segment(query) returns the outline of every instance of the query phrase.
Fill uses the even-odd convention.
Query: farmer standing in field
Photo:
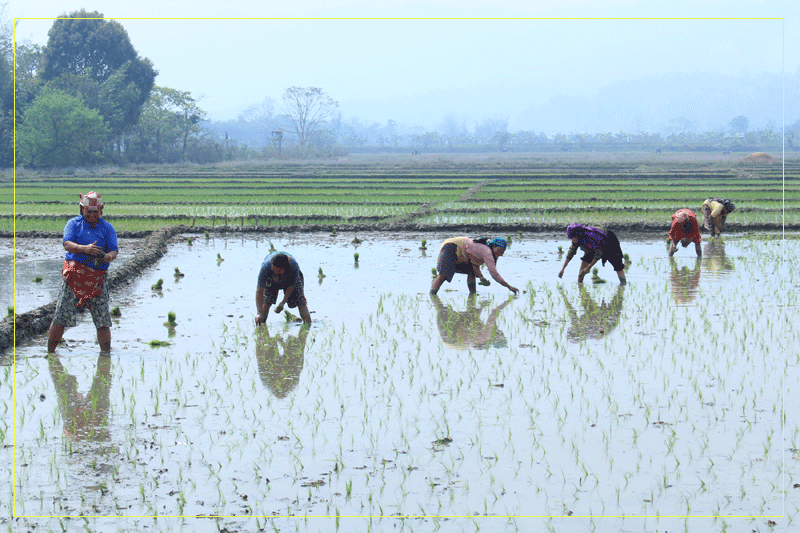
[[[683,247],[687,247],[690,242],[694,242],[697,256],[702,257],[701,238],[699,228],[695,213],[688,209],[684,208],[678,210],[672,217],[672,224],[668,235],[670,242],[669,256],[672,257],[677,250],[677,245],[680,240]]]
[[[108,353],[110,349],[111,334],[110,330],[111,322],[107,284],[107,273],[110,262],[116,258],[118,253],[117,236],[114,227],[102,218],[104,204],[100,194],[91,191],[84,195],[79,195],[79,215],[69,220],[63,231],[63,247],[67,251],[62,269],[62,281],[52,322],[48,334],[48,352],[52,353],[61,339],[66,326],[74,326],[76,322],[76,312],[79,307],[87,306],[91,312],[94,324],[97,329],[97,338],[102,353]]]
[[[602,260],[603,266],[608,260],[617,273],[620,283],[625,284],[626,280],[623,261],[624,259],[620,244],[615,234],[611,231],[599,226],[585,226],[574,223],[568,226],[567,235],[572,241],[561,270],[558,274],[559,279],[563,276],[566,267],[577,252],[578,248],[585,252],[581,259],[581,265],[578,276],[578,282],[582,284],[584,276],[588,273],[598,260]]]
[[[303,275],[296,260],[289,253],[276,251],[271,253],[264,259],[259,273],[256,292],[257,315],[255,321],[257,325],[265,323],[271,306],[276,303],[279,290],[284,290],[284,298],[275,308],[275,313],[281,313],[285,305],[291,308],[297,307],[305,324],[311,324],[311,319],[304,293],[304,282]]]
[[[704,218],[704,227],[714,236],[719,236],[724,228],[728,214],[734,211],[735,207],[734,203],[730,200],[716,197],[705,200],[701,208]]]
[[[480,269],[481,265],[485,264],[493,279],[498,283],[516,294],[519,290],[505,281],[496,269],[496,260],[504,254],[507,247],[507,240],[500,238],[496,238],[489,240],[485,238],[474,240],[467,237],[455,237],[444,241],[440,250],[437,262],[438,275],[433,281],[429,293],[435,296],[444,281],[451,282],[455,273],[467,274],[467,284],[470,293],[476,293],[476,277],[481,279],[481,283],[487,286],[490,282],[483,275]]]

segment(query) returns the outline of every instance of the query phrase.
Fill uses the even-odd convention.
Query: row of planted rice
[[[568,223],[577,217],[601,224],[641,224],[649,226],[665,222],[678,207],[698,208],[706,197],[718,195],[737,201],[737,215],[731,226],[800,224],[800,164],[787,163],[785,177],[783,165],[757,165],[722,168],[695,167],[680,161],[654,170],[641,165],[600,163],[572,164],[567,168],[554,164],[529,165],[513,160],[502,164],[462,165],[432,163],[423,167],[355,164],[326,167],[277,166],[242,169],[161,170],[144,173],[114,171],[83,175],[31,175],[0,185],[0,231],[61,231],[65,218],[76,213],[77,192],[93,189],[101,191],[108,205],[104,217],[122,231],[140,231],[178,224],[207,226],[230,225],[268,226],[406,222],[426,225],[447,224],[508,224],[536,226]]]

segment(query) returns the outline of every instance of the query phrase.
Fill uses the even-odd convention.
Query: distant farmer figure
[[[718,236],[724,228],[727,216],[729,214],[735,210],[735,206],[732,201],[717,197],[706,199],[702,205],[702,211],[704,218],[704,227],[714,236]]]
[[[489,240],[485,238],[474,240],[467,237],[456,237],[445,240],[440,250],[437,262],[438,276],[433,280],[430,290],[430,294],[436,295],[444,281],[451,282],[455,273],[466,274],[469,293],[476,293],[476,286],[475,277],[480,278],[482,283],[488,285],[489,281],[484,277],[480,269],[481,265],[486,264],[490,274],[495,281],[516,294],[519,290],[505,281],[496,269],[496,260],[504,254],[507,247],[507,240],[500,238],[496,238]]]
[[[256,292],[256,305],[258,314],[255,320],[256,324],[265,323],[270,307],[276,303],[279,290],[284,290],[284,298],[275,308],[275,313],[281,313],[285,305],[291,308],[298,307],[301,317],[306,324],[310,324],[311,319],[304,293],[304,280],[303,275],[296,260],[289,253],[276,251],[271,253],[264,259],[259,273]]]
[[[680,240],[683,247],[687,247],[690,242],[694,242],[697,256],[702,257],[701,239],[698,222],[695,213],[688,209],[684,208],[678,210],[672,217],[672,224],[668,235],[670,242],[669,256],[672,257],[677,250],[677,245]]]
[[[568,225],[567,235],[572,242],[561,270],[558,274],[559,278],[563,277],[565,268],[577,252],[578,248],[585,252],[581,259],[581,265],[578,276],[578,282],[582,283],[584,277],[600,259],[605,266],[606,261],[610,262],[616,272],[621,283],[626,284],[626,277],[624,272],[623,255],[620,244],[615,234],[611,231],[599,226],[585,226],[575,223]]]
[[[65,327],[75,325],[77,308],[87,305],[91,312],[94,324],[97,329],[97,337],[101,352],[109,353],[111,337],[110,328],[112,324],[109,309],[109,300],[106,280],[109,263],[115,259],[118,253],[117,236],[115,230],[111,224],[101,219],[104,205],[100,194],[91,191],[84,195],[79,195],[79,215],[69,220],[63,231],[63,247],[67,251],[62,269],[62,281],[52,322],[48,334],[48,352],[52,353],[63,336]]]

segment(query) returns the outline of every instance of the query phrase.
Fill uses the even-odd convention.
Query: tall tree
[[[284,106],[284,111],[289,118],[294,129],[293,133],[297,135],[301,149],[305,149],[311,135],[315,133],[321,124],[332,118],[335,111],[339,104],[324,92],[321,88],[313,87],[294,87],[287,88],[283,96]]]
[[[98,112],[85,106],[81,100],[62,91],[50,88],[43,88],[34,101],[25,111],[22,125],[16,130],[21,163],[32,166],[70,166],[96,163],[101,155],[101,149],[109,130]]]
[[[136,123],[144,103],[147,99],[153,86],[157,72],[150,61],[139,57],[122,25],[112,20],[105,20],[100,12],[80,10],[56,19],[48,33],[48,42],[44,48],[39,72],[42,80],[83,99],[88,106],[99,111],[109,124],[112,134],[118,137]]]
[[[13,119],[14,103],[13,94],[14,90],[13,83],[13,35],[12,28],[6,17],[7,3],[0,5],[0,167],[10,167],[13,163]]]
[[[749,120],[746,116],[740,115],[735,117],[730,121],[728,125],[731,130],[736,133],[744,134],[748,131],[749,125]]]
[[[139,120],[129,136],[129,143],[133,152],[131,156],[134,160],[150,162],[175,162],[187,159],[187,149],[191,139],[196,139],[201,132],[199,123],[205,116],[205,111],[200,108],[197,101],[190,92],[157,86],[152,91]]]

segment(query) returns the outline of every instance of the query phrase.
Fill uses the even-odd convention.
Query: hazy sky
[[[156,84],[193,92],[213,120],[233,119],[247,107],[270,96],[279,107],[282,93],[288,86],[319,86],[340,103],[341,116],[383,123],[388,119],[434,128],[447,114],[470,123],[483,118],[508,118],[510,130],[532,128],[524,111],[558,96],[591,98],[610,85],[668,75],[710,73],[728,78],[781,73],[796,74],[800,63],[800,2],[737,1],[569,0],[530,2],[458,0],[417,3],[394,0],[379,3],[339,0],[270,3],[236,0],[203,5],[194,1],[10,0],[5,11],[8,18],[42,17],[49,20],[18,20],[15,38],[45,44],[54,17],[84,8],[118,20],[125,27],[138,54],[151,60],[159,72]],[[364,17],[372,20],[254,20],[258,17]],[[483,20],[375,20],[400,17],[477,17]],[[183,17],[243,17],[239,20],[177,20]],[[639,20],[610,20],[605,18],[629,17]],[[504,16],[515,20],[491,20]],[[134,20],[144,18],[172,20]]]

